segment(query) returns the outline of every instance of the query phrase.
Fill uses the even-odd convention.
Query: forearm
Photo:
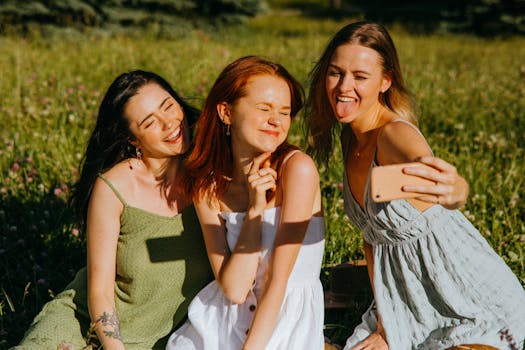
[[[99,340],[105,350],[120,350],[125,349],[125,347],[121,336],[120,327],[118,316],[114,305],[114,301],[109,298],[104,298],[102,297],[98,298],[94,297],[94,301],[90,302],[89,308],[91,319],[91,326],[95,331]]]
[[[219,281],[225,295],[228,299],[236,303],[242,303],[253,285],[258,267],[259,261],[261,242],[261,214],[248,212],[235,247],[228,259],[221,270]]]
[[[266,346],[272,334],[276,324],[283,301],[286,290],[286,282],[278,283],[274,282],[269,284],[258,305],[254,319],[247,338],[243,347],[243,350],[252,350],[265,349]]]

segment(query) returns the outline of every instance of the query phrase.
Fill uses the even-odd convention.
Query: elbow
[[[223,293],[228,300],[234,304],[243,304],[246,300],[248,293],[249,292],[243,292],[238,290],[224,289],[223,288]]]

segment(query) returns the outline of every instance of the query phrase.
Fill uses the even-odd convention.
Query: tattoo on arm
[[[102,331],[107,336],[115,339],[122,340],[120,330],[120,326],[118,318],[116,311],[108,313],[104,311],[100,317],[96,321],[96,323],[101,323],[104,328]]]

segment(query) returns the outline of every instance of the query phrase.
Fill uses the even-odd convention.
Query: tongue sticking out
[[[343,102],[339,101],[336,105],[336,115],[340,117],[344,117],[348,115],[351,111],[355,103],[353,102]]]

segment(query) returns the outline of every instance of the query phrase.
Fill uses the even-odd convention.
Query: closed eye
[[[152,120],[152,121],[146,124],[144,128],[146,129],[150,127],[155,121],[156,120]]]

